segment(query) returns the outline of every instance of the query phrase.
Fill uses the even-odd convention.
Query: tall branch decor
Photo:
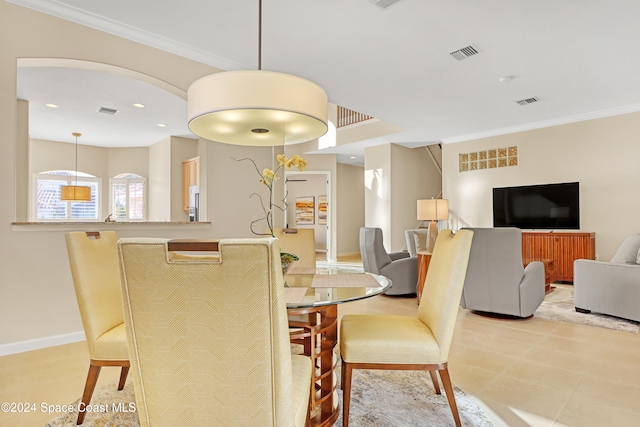
[[[278,154],[276,158],[278,165],[276,169],[264,168],[261,172],[254,160],[249,158],[233,159],[237,161],[250,161],[253,165],[257,174],[260,178],[260,183],[268,188],[269,192],[269,199],[267,204],[260,194],[254,192],[249,196],[258,198],[264,215],[250,223],[250,229],[253,234],[261,236],[268,236],[275,237],[274,232],[274,211],[279,211],[284,212],[288,205],[286,201],[286,194],[277,204],[274,199],[274,183],[279,179],[277,175],[280,170],[295,167],[300,171],[304,171],[307,166],[307,160],[297,154],[289,159],[282,154]],[[284,272],[292,262],[299,259],[296,255],[282,252],[281,258]],[[260,225],[264,221],[269,231],[256,231],[255,227]]]

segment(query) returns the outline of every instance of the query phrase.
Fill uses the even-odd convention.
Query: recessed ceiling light
[[[356,156],[350,156],[350,159],[356,159]]]
[[[139,103],[136,103],[132,104],[134,107],[139,108],[143,108],[146,106],[143,104]]]
[[[499,82],[502,83],[511,81],[515,76],[510,75],[508,76],[504,76],[499,78]]]
[[[158,127],[166,127],[166,124],[162,123],[157,124]]]
[[[59,108],[59,106],[55,104],[51,103],[48,103],[44,105],[47,107],[52,108]]]

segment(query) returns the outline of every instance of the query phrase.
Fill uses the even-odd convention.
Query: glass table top
[[[293,269],[288,273],[284,277],[287,286],[291,288],[308,288],[301,302],[287,302],[287,308],[307,308],[319,306],[338,304],[368,298],[383,293],[391,287],[392,281],[383,276],[354,270],[335,268],[317,268],[314,275],[312,270],[299,274]],[[366,275],[378,282],[378,286],[358,286],[358,282],[367,280]],[[328,278],[337,287],[312,287],[314,281],[326,282]],[[331,277],[316,277],[321,275],[331,275]]]

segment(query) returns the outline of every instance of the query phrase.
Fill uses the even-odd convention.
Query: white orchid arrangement
[[[273,211],[277,209],[284,212],[287,206],[286,200],[286,196],[282,199],[280,204],[274,202],[273,195],[273,187],[275,182],[279,179],[277,175],[281,169],[289,169],[294,166],[300,171],[304,171],[307,166],[307,160],[296,154],[289,159],[282,154],[278,154],[276,158],[278,166],[274,171],[269,168],[264,168],[261,172],[254,160],[249,158],[233,159],[239,161],[247,160],[252,162],[258,175],[260,176],[260,183],[266,186],[269,191],[269,202],[266,204],[261,196],[257,193],[252,193],[249,197],[259,197],[264,216],[251,222],[250,227],[252,233],[256,235],[261,235],[263,236],[270,235],[274,237]],[[258,232],[253,228],[262,221],[265,221],[270,233],[262,232]]]

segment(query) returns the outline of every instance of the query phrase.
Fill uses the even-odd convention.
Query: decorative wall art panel
[[[500,148],[467,153],[463,153],[459,154],[459,172],[474,171],[484,169],[490,169],[513,166],[517,166],[519,164],[518,155],[518,146],[512,146],[510,147]]]

